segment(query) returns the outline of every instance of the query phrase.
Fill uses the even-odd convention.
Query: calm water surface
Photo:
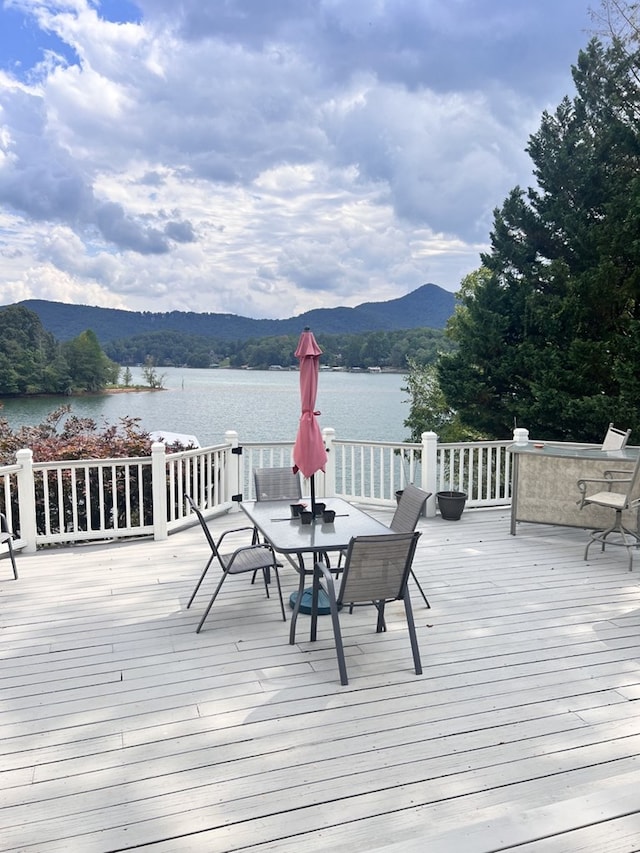
[[[158,373],[165,376],[165,390],[157,392],[139,392],[75,398],[3,399],[4,406],[0,413],[14,428],[20,425],[40,423],[48,413],[62,403],[69,402],[75,415],[115,424],[123,416],[138,417],[145,429],[195,434],[203,445],[222,443],[226,429],[237,430],[241,441],[285,441],[295,437],[300,413],[299,374],[294,371],[205,370],[174,368],[161,368]],[[322,372],[319,379],[317,406],[321,427],[334,427],[338,438],[354,440],[379,440],[399,442],[407,439],[408,431],[403,423],[409,412],[407,394],[401,390],[406,378],[399,374],[371,374]],[[132,369],[133,382],[143,382],[140,371]]]

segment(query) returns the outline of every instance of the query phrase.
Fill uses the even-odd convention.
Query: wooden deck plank
[[[351,681],[340,688],[328,620],[322,621],[318,643],[307,642],[308,619],[300,619],[297,645],[289,647],[276,602],[241,578],[227,584],[200,636],[194,630],[208,596],[204,591],[188,612],[185,604],[207,552],[197,527],[162,542],[116,543],[21,555],[21,581],[1,583],[0,714],[0,834],[3,850],[53,851],[167,850],[333,850],[346,845],[355,851],[414,849],[490,851],[490,832],[503,832],[506,845],[544,853],[563,839],[595,853],[608,825],[626,850],[638,826],[626,798],[637,783],[640,729],[634,702],[640,695],[640,573],[631,573],[615,548],[582,561],[585,532],[523,524],[512,538],[504,511],[467,512],[458,523],[424,519],[415,569],[433,604],[430,611],[413,595],[425,675],[414,676],[401,608],[390,608],[388,633],[377,636],[364,610],[343,619]],[[295,572],[282,571],[285,595],[297,586]],[[545,837],[531,832],[542,818],[553,828]],[[590,808],[599,815],[587,826],[583,817]],[[238,521],[231,516],[214,522],[221,528]]]

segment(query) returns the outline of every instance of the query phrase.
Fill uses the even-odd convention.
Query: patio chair
[[[0,544],[7,544],[8,553],[12,566],[14,579],[18,580],[18,575],[13,547],[13,534],[4,513],[0,513]]]
[[[625,431],[615,428],[612,422],[610,423],[608,429],[601,446],[601,451],[614,451],[623,449],[626,445],[630,435],[631,429]]]
[[[615,514],[612,524],[604,529],[592,530],[583,556],[586,561],[590,546],[596,541],[601,543],[602,552],[607,544],[626,547],[629,558],[629,572],[633,566],[633,549],[640,545],[640,534],[638,530],[640,499],[638,488],[640,465],[640,455],[632,470],[605,470],[603,478],[580,479],[577,484],[582,497],[578,502],[580,509],[589,505],[599,506],[612,510]],[[636,510],[636,529],[633,530],[623,524],[622,513],[626,510]],[[589,484],[605,485],[607,489],[588,494]],[[613,533],[614,539],[608,539]]]
[[[403,490],[395,512],[390,525],[391,530],[398,533],[406,533],[414,531],[420,516],[428,499],[432,493],[426,492],[412,484],[408,484]],[[410,573],[427,607],[431,608],[429,602],[412,568]]]
[[[282,500],[292,502],[299,502],[302,497],[300,474],[293,472],[293,466],[288,467],[281,467],[259,468],[254,469],[254,482],[256,501]],[[259,531],[254,528],[254,543],[259,541]],[[252,583],[256,580],[254,575]]]
[[[199,633],[212,607],[225,580],[231,575],[262,572],[267,598],[269,598],[269,581],[272,570],[275,575],[283,621],[287,621],[278,571],[280,566],[270,545],[261,543],[242,546],[229,553],[223,553],[219,550],[224,538],[230,534],[245,531],[253,531],[253,527],[247,526],[224,531],[216,542],[213,538],[203,514],[190,496],[186,495],[186,499],[199,521],[211,550],[211,554],[201,574],[187,605],[190,607],[213,561],[217,560],[222,571],[222,575],[199,623],[195,633]]]
[[[293,466],[288,467],[254,468],[254,480],[256,501],[262,501],[279,500],[293,502],[299,502],[302,498],[302,492],[300,474],[293,472]],[[253,541],[256,542],[260,541],[258,530],[254,528]],[[287,554],[287,559],[295,568],[296,564]],[[255,574],[251,581],[255,583]]]
[[[377,611],[376,632],[386,631],[385,614],[385,604],[400,599],[404,605],[416,675],[423,673],[407,583],[420,532],[354,537],[350,542],[343,570],[339,578],[335,580],[329,568],[321,561],[316,562],[314,579],[326,592],[329,602],[341,684],[348,685],[348,678],[338,612],[344,604],[373,605]]]
[[[302,497],[301,483],[299,473],[293,474],[293,467],[254,468],[254,477],[256,501],[278,500],[299,501]]]
[[[426,492],[412,484],[408,484],[403,490],[390,524],[388,529],[397,533],[410,533],[414,531],[425,504],[432,493]],[[426,607],[430,609],[430,604],[412,568],[410,573],[425,603]],[[342,562],[346,557],[346,552],[341,552],[338,565],[334,571],[340,574]]]

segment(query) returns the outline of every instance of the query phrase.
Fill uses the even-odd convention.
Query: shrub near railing
[[[228,445],[164,454],[164,445],[154,445],[160,451],[158,482],[154,485],[154,457],[39,463],[33,465],[36,506],[37,541],[42,544],[127,537],[153,534],[160,538],[159,531],[177,529],[190,521],[185,505],[185,493],[192,496],[207,511],[223,510],[230,506],[227,499]]]
[[[50,543],[69,542],[153,533],[153,511],[151,465],[151,457],[82,460],[34,463],[33,470],[36,510],[36,526],[39,541]]]
[[[185,509],[184,494],[190,494],[211,514],[228,510],[231,504],[228,497],[234,485],[229,481],[230,463],[230,447],[226,445],[167,454],[162,443],[151,446],[152,455],[134,458],[68,460],[34,463],[32,451],[25,449],[18,452],[19,463],[0,467],[0,511],[5,512],[12,528],[20,537],[19,542],[23,545],[20,507],[26,510],[26,525],[29,529],[29,551],[38,545],[67,543],[153,534],[155,538],[164,538],[168,532],[192,522]]]

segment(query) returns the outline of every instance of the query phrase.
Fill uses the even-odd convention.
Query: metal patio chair
[[[275,467],[271,468],[262,468],[254,469],[254,477],[256,501],[279,500],[299,501],[302,497],[301,481],[299,473],[293,474],[293,467]]]
[[[354,537],[350,542],[345,563],[339,578],[335,579],[326,565],[320,561],[316,562],[314,579],[326,592],[329,602],[341,684],[348,685],[348,678],[338,612],[344,604],[373,605],[377,611],[376,633],[386,631],[385,614],[385,604],[400,599],[404,605],[416,675],[422,674],[422,668],[409,592],[407,585],[420,532]],[[317,614],[312,614],[312,619],[317,618]]]
[[[18,574],[15,559],[15,555],[13,547],[13,533],[8,523],[8,521],[4,513],[0,513],[0,544],[6,544],[7,546],[8,554],[12,567],[14,579],[18,580]]]
[[[625,431],[615,428],[612,422],[610,423],[601,446],[601,450],[606,451],[614,451],[623,449],[627,443],[631,433],[631,429]]]
[[[390,524],[388,529],[397,533],[410,533],[415,530],[418,520],[431,493],[421,489],[412,484],[408,484],[403,490]],[[425,603],[426,607],[430,609],[430,603],[412,568],[410,573]],[[342,562],[346,557],[346,552],[342,552],[336,570],[338,574],[341,570]]]
[[[197,516],[211,550],[211,554],[200,576],[187,605],[190,607],[213,561],[217,560],[222,571],[222,575],[212,595],[196,630],[199,633],[225,580],[231,575],[262,572],[267,598],[269,598],[269,583],[271,572],[275,575],[283,621],[287,621],[278,571],[280,566],[270,545],[263,543],[254,543],[236,548],[232,553],[222,553],[219,549],[224,539],[227,535],[244,531],[253,531],[253,527],[247,526],[224,531],[216,542],[213,538],[203,514],[190,496],[185,495],[193,513]]]
[[[431,493],[421,489],[412,484],[408,484],[403,490],[390,525],[391,530],[398,533],[406,533],[415,531],[418,520]],[[429,602],[412,568],[411,575],[427,607],[431,608]]]
[[[300,472],[294,473],[292,467],[275,467],[254,469],[254,480],[256,501],[265,501],[280,500],[296,503],[302,501],[302,490]],[[297,571],[298,565],[290,555],[285,555]],[[329,555],[324,553],[325,560],[329,565]],[[258,530],[255,530],[255,540],[258,541]]]
[[[281,467],[259,468],[253,470],[256,501],[282,500],[296,503],[302,500],[302,492],[301,481],[299,472],[294,474],[293,467]],[[254,542],[260,541],[258,529],[254,529]],[[295,567],[295,562],[287,554],[287,559]],[[252,583],[256,580],[254,575]]]
[[[603,552],[607,544],[626,547],[629,558],[629,572],[633,566],[633,549],[640,545],[640,533],[637,528],[640,517],[640,495],[638,487],[640,467],[640,455],[632,469],[622,470],[605,470],[603,478],[587,478],[578,480],[578,488],[581,494],[578,504],[581,509],[585,506],[592,505],[608,508],[615,513],[612,524],[604,529],[592,530],[583,556],[586,561],[590,546],[595,542],[600,542]],[[623,523],[622,514],[625,510],[636,510],[636,530],[629,528]],[[605,485],[607,489],[588,494],[589,484]],[[613,533],[614,539],[608,539]]]

